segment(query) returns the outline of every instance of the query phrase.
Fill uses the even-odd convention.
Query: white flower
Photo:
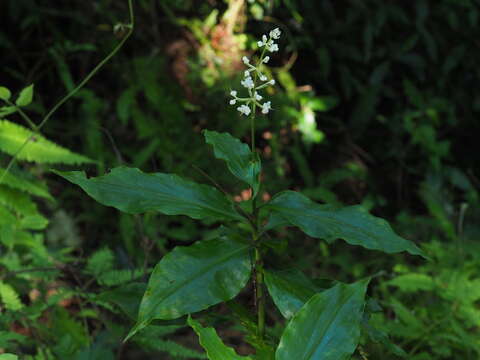
[[[251,111],[250,107],[244,104],[244,105],[239,106],[237,109],[240,113],[245,115],[248,116],[251,112]]]
[[[269,41],[266,35],[263,35],[262,37],[262,41],[258,41],[257,44],[259,47],[266,46]]]
[[[240,103],[236,109],[243,115],[249,116],[252,112],[254,108],[258,107],[263,114],[268,114],[272,109],[271,101],[265,101],[262,105],[260,102],[265,98],[257,92],[269,86],[275,85],[275,80],[268,80],[268,78],[261,70],[261,64],[267,64],[270,60],[270,56],[265,56],[255,60],[255,63],[251,63],[249,58],[243,55],[242,60],[246,68],[243,73],[245,77],[240,81],[242,86],[248,89],[248,93],[247,97],[237,97],[237,90],[231,90],[230,94],[233,98],[229,99],[229,104],[233,105]],[[261,40],[257,42],[258,47],[265,47],[263,50],[262,55],[264,55],[266,50],[273,52],[279,51],[279,46],[274,42],[281,37],[281,32],[279,28],[275,28],[268,33],[268,36],[263,34]]]
[[[279,28],[276,28],[271,31],[270,32],[269,34],[271,38],[276,39],[276,40],[280,38],[281,32]]]
[[[271,102],[269,101],[262,104],[262,113],[264,114],[268,114],[268,112],[272,109],[271,106]]]
[[[246,88],[248,89],[252,89],[256,86],[255,85],[252,78],[249,76],[242,81],[241,80],[241,84]]]
[[[267,49],[271,52],[275,52],[279,51],[279,49],[278,45],[272,42],[271,44],[267,44]]]

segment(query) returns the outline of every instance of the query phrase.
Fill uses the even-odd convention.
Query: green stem
[[[133,32],[134,26],[134,21],[133,0],[128,0],[130,24],[127,25],[128,31],[124,38],[116,46],[93,70],[69,93],[60,100],[47,114],[37,127],[28,116],[18,109],[21,115],[29,124],[35,132],[39,133],[40,129],[44,126],[51,117],[60,107],[80,90],[124,45]],[[26,147],[33,137],[28,137],[17,151],[9,162],[3,174],[0,178],[0,184],[2,183],[6,174],[12,167],[19,153]]]
[[[265,307],[264,280],[263,260],[260,247],[258,230],[259,226],[259,209],[257,206],[257,197],[254,195],[252,187],[252,211],[253,215],[252,234],[252,239],[255,246],[255,297],[257,313],[257,335],[261,341],[264,339],[265,331]],[[253,101],[252,114],[250,119],[251,129],[251,150],[256,156],[255,139],[255,121],[257,104],[256,99]],[[259,68],[263,62],[266,50],[266,47],[264,47],[261,54],[259,62],[257,64],[257,68]],[[257,72],[255,72],[253,76],[253,81],[255,85],[254,89],[255,89],[258,78]],[[254,95],[249,91],[250,96]]]
[[[26,113],[19,107],[10,101],[8,100],[4,100],[9,106],[13,106],[20,115],[27,123],[32,129],[34,132],[38,133],[38,129],[36,125]]]
[[[260,249],[256,248],[255,251],[255,257],[256,279],[256,284],[257,318],[258,323],[257,334],[260,339],[263,339],[265,331],[265,297],[263,291],[264,278],[263,273],[263,260],[261,256]]]
[[[255,121],[256,109],[256,105],[254,102],[253,105],[251,120],[250,122],[251,126],[251,142],[252,152],[254,153],[256,152],[255,145]],[[252,195],[253,197],[253,192]]]
[[[58,102],[47,114],[42,121],[38,126],[38,129],[41,129],[54,113],[67,101],[72,97],[99,71],[123,46],[133,32],[134,26],[134,15],[132,1],[134,0],[128,0],[129,13],[130,19],[130,24],[125,26],[129,29],[124,37],[110,53],[88,74],[75,88]]]

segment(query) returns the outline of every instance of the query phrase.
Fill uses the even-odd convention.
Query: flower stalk
[[[239,98],[237,90],[231,90],[229,94],[233,97],[228,101],[231,106],[240,103],[237,109],[241,115],[250,116],[251,140],[251,148],[253,153],[256,153],[255,142],[255,121],[257,108],[260,108],[262,114],[266,115],[272,110],[271,101],[263,101],[264,96],[259,92],[267,87],[275,85],[275,79],[269,79],[262,71],[262,67],[269,62],[270,56],[266,55],[267,51],[271,53],[276,52],[280,49],[274,41],[280,38],[281,32],[277,27],[267,35],[263,35],[261,41],[257,42],[258,47],[262,49],[261,55],[255,65],[251,63],[251,60],[245,56],[241,59],[247,68],[244,72],[244,79],[240,82],[243,87],[247,89],[248,96]],[[258,245],[259,238],[258,233],[259,216],[256,204],[256,197],[253,197],[252,202],[253,221],[252,228],[252,240],[255,245],[255,264],[254,279],[255,285],[255,305],[257,312],[257,335],[260,339],[264,339],[265,327],[265,308],[264,279],[263,262],[261,250]]]

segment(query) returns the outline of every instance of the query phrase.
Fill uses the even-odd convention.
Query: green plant
[[[263,69],[269,58],[266,53],[279,51],[275,42],[280,36],[280,29],[274,29],[256,44],[263,51],[254,65],[246,56],[242,59],[247,68],[242,84],[249,93],[244,98],[232,89],[230,105],[238,105],[237,110],[250,119],[251,147],[227,133],[204,130],[205,141],[213,147],[215,157],[225,161],[230,173],[251,188],[251,200],[238,203],[207,175],[216,187],[196,183],[173,174],[158,173],[148,174],[134,168],[117,167],[104,176],[88,178],[83,171],[54,172],[80,187],[98,202],[131,214],[158,212],[167,215],[185,215],[197,220],[206,219],[224,223],[209,240],[198,241],[189,246],[177,247],[163,257],[153,270],[139,307],[135,325],[125,339],[136,338],[140,331],[148,332],[153,320],[166,324],[180,317],[188,323],[197,334],[210,360],[241,359],[348,359],[355,351],[359,341],[362,324],[367,323],[372,301],[367,302],[366,295],[369,277],[350,284],[310,280],[298,270],[268,266],[274,253],[282,247],[282,240],[272,233],[281,227],[294,226],[309,236],[331,243],[338,239],[369,249],[392,253],[406,251],[414,255],[423,255],[422,251],[411,242],[396,235],[386,221],[371,215],[360,206],[339,207],[317,204],[297,191],[282,191],[268,201],[260,203],[261,183],[261,160],[255,149],[255,124],[257,108],[267,115],[272,109],[271,101],[264,101],[260,91],[276,82],[267,78]],[[204,327],[192,315],[224,302],[230,306],[247,335],[245,339],[256,349],[256,355],[240,356],[222,342],[212,327]],[[278,340],[278,331],[266,327],[266,290],[288,323]],[[244,289],[250,279],[253,285],[256,317],[233,299]],[[132,287],[142,290],[143,283],[132,283]]]
[[[467,244],[473,251],[460,258],[458,246],[435,239],[424,245],[425,251],[432,261],[416,267],[406,264],[397,264],[394,268],[394,278],[382,283],[377,290],[382,298],[382,305],[386,311],[383,313],[373,314],[371,322],[377,327],[390,334],[394,340],[402,346],[408,354],[408,360],[453,359],[472,360],[480,357],[480,342],[478,341],[480,324],[480,312],[477,305],[480,298],[478,270],[480,260],[478,256],[478,245],[474,243]],[[373,359],[381,358],[382,350],[371,346],[368,350]],[[394,318],[388,317],[387,313],[394,314]]]

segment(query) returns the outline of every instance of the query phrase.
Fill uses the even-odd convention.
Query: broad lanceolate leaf
[[[276,360],[347,360],[356,349],[360,336],[360,326],[364,305],[364,299],[368,280],[350,284],[338,284],[331,288],[315,295],[298,311],[290,321],[285,329],[276,352]]]
[[[207,143],[212,145],[214,149],[214,153],[217,158],[225,160],[230,171],[238,178],[251,186],[255,196],[259,187],[259,177],[261,169],[261,165],[260,161],[251,151],[248,145],[241,142],[239,139],[235,138],[228,133],[217,133],[219,132],[205,130],[204,135]]]
[[[16,101],[16,105],[21,107],[29,105],[32,101],[33,97],[33,93],[34,85],[32,84],[22,89],[17,100]]]
[[[140,306],[137,323],[130,333],[127,338],[131,336],[155,319],[169,320],[178,318],[184,315],[200,311],[223,301],[227,301],[236,296],[245,285],[251,274],[250,245],[225,238],[198,242],[188,247],[177,247],[163,258],[156,266],[151,276],[145,293]]]
[[[287,222],[298,227],[309,236],[323,239],[330,243],[339,238],[353,245],[359,245],[369,249],[392,253],[406,251],[411,254],[424,256],[422,251],[412,242],[402,238],[395,234],[387,222],[370,214],[360,206],[351,206],[340,208],[329,205],[323,205],[317,204],[298,192],[290,191],[284,191],[277,195],[265,206],[271,210],[271,223],[278,223]]]
[[[20,160],[25,160],[40,163],[47,163],[51,164],[55,163],[72,164],[91,163],[93,161],[81,155],[76,154],[67,149],[60,146],[52,142],[22,126],[6,120],[0,120],[0,150],[10,155],[15,156]],[[24,144],[28,139],[28,144]]]
[[[304,275],[301,271],[294,269],[288,269],[290,270],[278,271],[265,271],[265,281],[269,292],[275,304],[285,318],[289,319],[313,296],[322,290],[323,290]]]
[[[149,211],[157,211],[167,215],[186,215],[195,219],[213,218],[223,220],[239,220],[243,219],[233,208],[231,203],[223,194],[213,187],[199,184],[183,179],[176,175],[159,173],[147,174],[135,168],[119,167],[114,169],[108,174],[99,177],[87,179],[85,173],[76,171],[70,172],[54,172],[73,183],[78,185],[89,195],[102,204],[114,207],[122,211],[133,214]]]
[[[188,320],[188,324],[192,327],[197,334],[201,345],[206,350],[207,354],[209,360],[251,360],[251,358],[237,355],[234,349],[228,347],[223,343],[221,339],[217,334],[214,328],[210,327],[203,328],[200,323],[189,316]]]

